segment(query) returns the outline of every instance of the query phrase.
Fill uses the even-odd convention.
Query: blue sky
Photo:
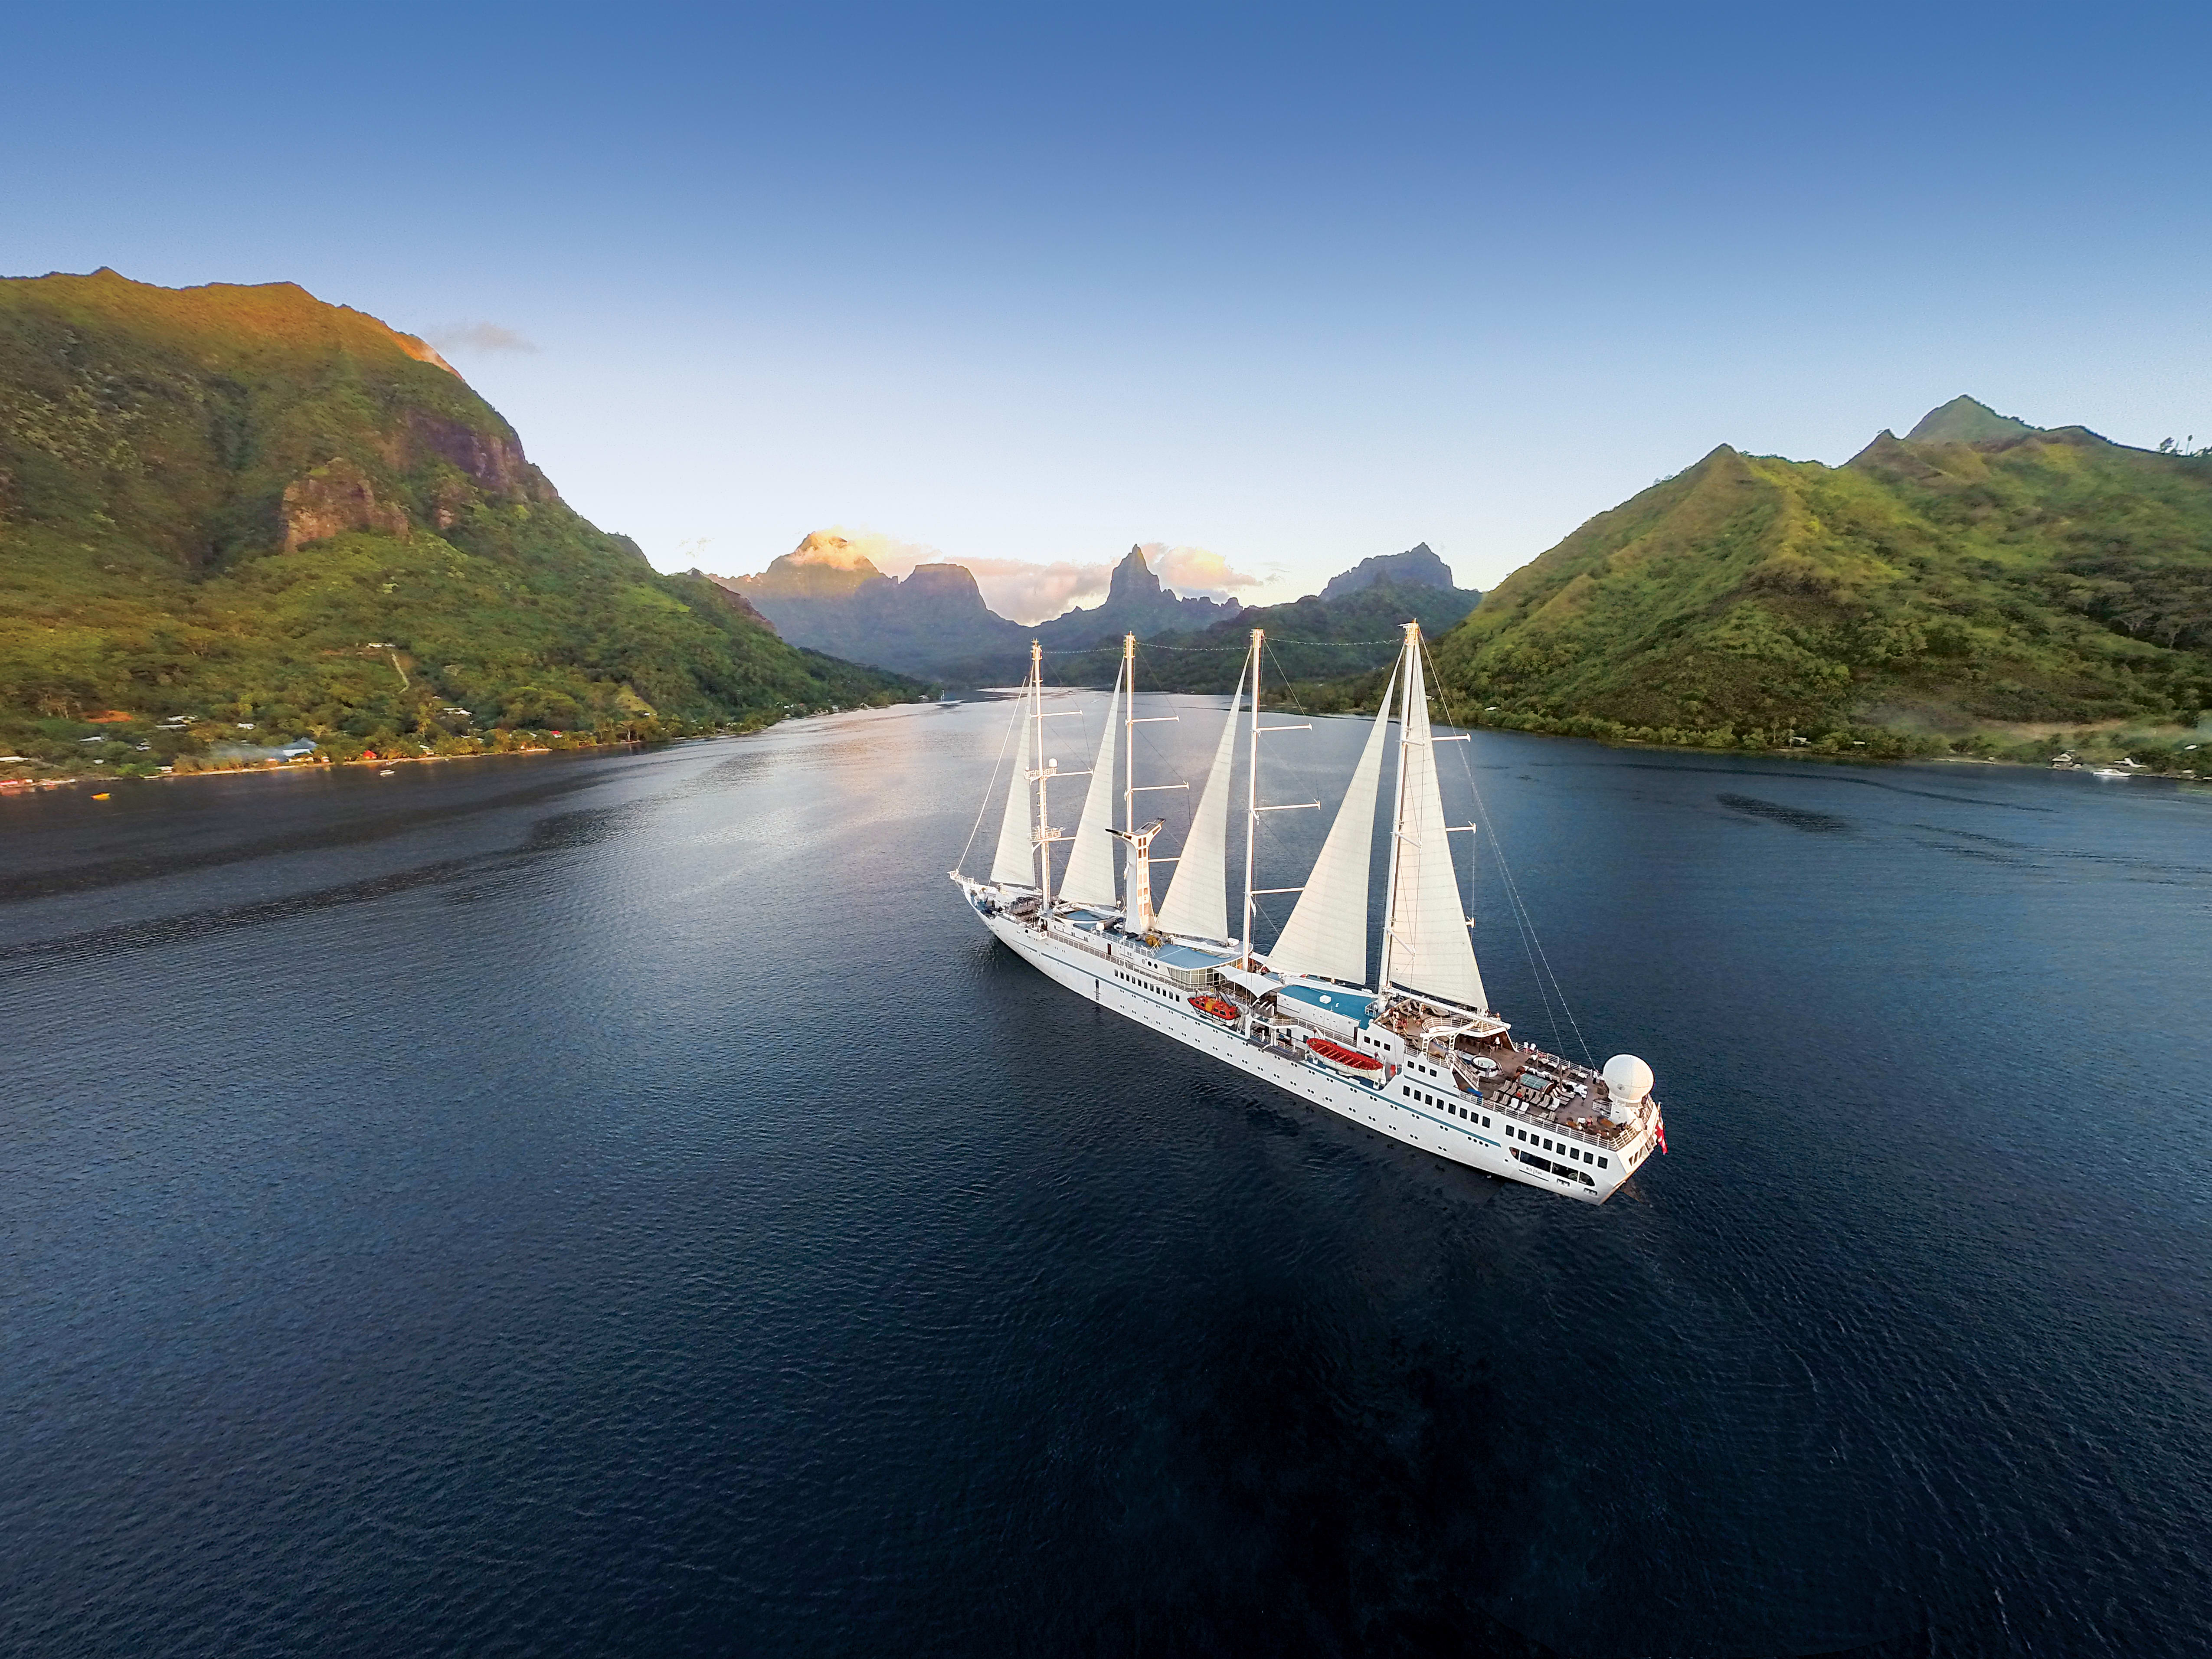
[[[1207,550],[1271,596],[1308,591],[1358,558],[1428,540],[1467,581],[1486,586],[1572,527],[1720,444],[1833,462],[1962,390],[2041,425],[2081,422],[2129,443],[2212,433],[2212,21],[2183,8],[1176,8],[240,7],[88,7],[12,22],[0,127],[0,271],[115,269],[160,283],[285,280],[438,337],[574,504],[669,567],[749,571],[830,525],[1010,574],[1027,563],[1097,572],[1134,542]]]

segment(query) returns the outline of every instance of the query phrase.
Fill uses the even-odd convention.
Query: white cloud
[[[456,351],[532,353],[538,349],[534,343],[518,332],[486,320],[471,323],[453,325],[429,331],[423,337],[441,353]]]
[[[1219,598],[1237,591],[1261,587],[1274,578],[1271,575],[1255,576],[1234,569],[1224,556],[1205,548],[1152,543],[1141,546],[1147,563],[1164,586],[1186,597],[1201,594]]]
[[[845,540],[853,554],[866,557],[879,572],[896,578],[903,578],[918,563],[946,562],[945,554],[932,545],[899,539],[880,532],[833,526],[817,535]]]
[[[951,562],[965,565],[974,574],[988,604],[994,612],[1026,625],[1049,619],[1083,602],[1102,599],[1108,590],[1111,568],[1108,563],[1082,564],[1064,561],[1044,563],[1001,559],[964,559]]]
[[[951,556],[930,544],[902,540],[881,532],[834,526],[826,533],[842,538],[887,575],[903,578],[918,564],[944,562],[964,566],[974,576],[988,606],[999,615],[1028,625],[1059,615],[1074,605],[1105,595],[1111,567],[1107,563],[1085,564],[1069,561],[1036,562],[1002,558],[964,558]]]

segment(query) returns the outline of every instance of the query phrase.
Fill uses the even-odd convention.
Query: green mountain
[[[1504,581],[1435,649],[1448,692],[1496,724],[1666,742],[1889,751],[2049,752],[2065,741],[2193,724],[2212,702],[2212,459],[2125,448],[2081,428],[2014,430],[1984,441],[1901,441],[1886,431],[1844,467],[1741,454],[1727,446],[1583,526]],[[1989,410],[1953,404],[1915,430],[1979,430]]]
[[[659,576],[629,539],[599,532],[563,503],[501,417],[422,342],[288,284],[164,289],[101,272],[0,281],[0,746],[38,758],[141,768],[204,750],[209,737],[250,724],[255,741],[315,735],[329,751],[501,746],[517,731],[765,723],[785,711],[910,697],[921,687],[788,646],[744,603],[702,578]]]
[[[1248,608],[1202,630],[1164,632],[1144,641],[1139,648],[1139,685],[1144,690],[1226,693],[1234,688],[1251,629],[1265,629],[1268,656],[1263,685],[1270,696],[1281,691],[1283,683],[1328,680],[1365,672],[1391,660],[1402,642],[1402,623],[1417,620],[1431,636],[1452,629],[1483,599],[1480,592],[1453,587],[1450,571],[1424,544],[1407,553],[1371,558],[1332,579],[1321,593],[1274,606]],[[1048,664],[1050,676],[1065,683],[1106,687],[1113,685],[1121,656],[1118,643]]]
[[[1915,443],[1961,442],[1969,443],[2002,441],[2042,430],[2014,417],[2003,416],[1968,396],[1961,395],[1929,412],[1908,434],[1905,441]]]

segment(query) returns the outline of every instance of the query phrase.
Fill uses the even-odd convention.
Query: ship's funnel
[[[1650,1093],[1655,1079],[1650,1066],[1638,1057],[1620,1054],[1607,1060],[1601,1073],[1615,1118],[1625,1121]]]

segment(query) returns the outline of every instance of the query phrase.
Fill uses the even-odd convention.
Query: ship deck
[[[1605,1085],[1596,1071],[1540,1048],[1515,1043],[1506,1023],[1489,1016],[1429,1005],[1417,999],[1343,988],[1349,1012],[1357,1021],[1370,1017],[1405,1040],[1409,1054],[1442,1066],[1443,1075],[1470,1097],[1479,1095],[1486,1107],[1533,1128],[1615,1152],[1637,1135],[1646,1113],[1641,1107],[1629,1123],[1612,1121]],[[1235,953],[1164,939],[1151,944],[1120,932],[1113,914],[1085,906],[1062,911],[1057,906],[1049,924],[1042,930],[1066,945],[1152,978],[1178,994],[1209,991],[1246,1010],[1257,1000],[1250,988],[1220,974]],[[1037,927],[1035,900],[1011,907],[1018,917],[1028,911],[1027,926]],[[1474,1064],[1478,1059],[1490,1062],[1490,1070]]]

